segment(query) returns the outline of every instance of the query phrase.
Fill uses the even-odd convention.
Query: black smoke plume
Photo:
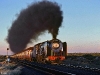
[[[62,10],[61,12],[60,7],[56,2],[44,1],[39,1],[41,2],[36,2],[30,5],[25,9],[22,10],[15,21],[14,19],[14,23],[13,21],[11,28],[8,30],[8,34],[7,41],[9,44],[11,50],[15,53],[20,51],[24,49],[30,41],[30,40],[34,39],[32,40],[36,40],[40,34],[41,35],[44,31],[48,30],[50,34],[51,33],[54,40],[56,38],[58,34],[59,28],[61,25],[63,19],[62,14]]]

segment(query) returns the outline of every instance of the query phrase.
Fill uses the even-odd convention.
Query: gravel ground
[[[0,62],[0,75],[35,75],[33,74],[38,75],[39,75],[39,74],[32,70],[30,70],[25,67],[18,65],[15,63],[5,63],[5,60],[4,62]]]
[[[72,65],[85,67],[96,68],[100,68],[100,58],[96,58],[92,60],[89,60],[82,57],[78,57],[74,59],[68,58],[62,62],[64,63],[62,64],[70,65],[68,64]]]
[[[11,62],[13,63],[7,63],[4,61],[5,62],[0,62],[0,75],[32,75],[37,74],[35,72],[32,74],[31,70],[28,69],[24,67],[20,66],[15,63]],[[70,58],[68,58],[62,63],[65,64],[70,65],[68,64],[72,65],[85,67],[96,68],[100,68],[100,57],[96,58],[92,60],[91,61],[86,59],[82,57],[78,57],[74,59]]]
[[[0,62],[0,75],[20,75],[21,73],[21,69],[24,67],[20,66],[16,65],[18,64],[12,63],[7,63],[4,61],[5,62]]]

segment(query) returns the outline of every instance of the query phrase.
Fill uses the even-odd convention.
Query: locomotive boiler
[[[30,62],[34,61],[42,63],[60,63],[64,60],[66,55],[67,55],[67,46],[66,42],[62,42],[58,39],[51,39],[53,40],[48,40],[44,42],[39,43],[35,45],[33,46],[35,47],[31,47],[24,50],[11,56],[11,58],[23,61],[30,61]]]

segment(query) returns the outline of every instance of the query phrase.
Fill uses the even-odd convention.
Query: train
[[[37,44],[32,47],[27,48],[23,50],[22,51],[10,56],[12,58],[10,59],[15,59],[21,61],[27,61],[32,62],[33,61],[41,63],[52,63],[50,64],[57,63],[61,63],[64,59],[65,61],[65,58],[67,54],[67,43],[65,42],[60,41],[62,40],[56,39],[51,39],[53,40],[48,40]]]

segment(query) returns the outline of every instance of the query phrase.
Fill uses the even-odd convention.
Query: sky
[[[68,53],[100,53],[100,0],[50,0],[48,1],[56,2],[60,5],[61,9],[63,12],[63,18],[62,27],[60,27],[58,36],[56,37],[59,39],[63,42],[67,42],[67,47]],[[6,40],[8,33],[8,29],[12,26],[12,22],[18,17],[16,15],[20,13],[21,10],[27,8],[27,6],[34,2],[43,1],[41,0],[0,0],[0,55],[4,55],[7,54],[7,48],[9,48],[9,45]],[[51,34],[50,34],[47,32],[44,33],[46,34],[39,36],[39,39],[36,43],[42,42],[47,40],[51,40],[52,38]],[[31,44],[28,44],[27,47],[32,46],[33,46],[32,42]],[[12,54],[11,50],[9,50],[8,54]]]

